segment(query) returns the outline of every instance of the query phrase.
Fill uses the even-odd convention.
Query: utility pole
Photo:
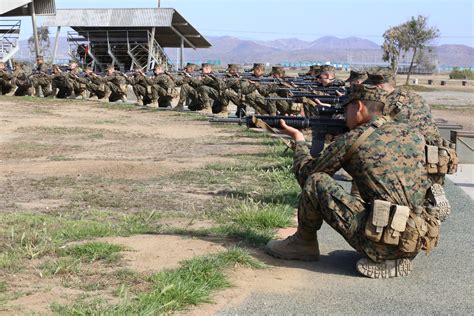
[[[158,4],[158,8],[160,8],[160,0],[157,0]]]

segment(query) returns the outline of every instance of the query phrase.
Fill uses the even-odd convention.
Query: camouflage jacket
[[[312,158],[307,147],[303,142],[297,144],[294,156],[294,172],[299,183],[302,188],[310,174],[321,172],[332,175],[342,167],[353,177],[355,183],[359,189],[362,199],[368,203],[376,199],[388,201],[395,204],[413,207],[423,205],[426,192],[430,185],[425,165],[425,140],[419,133],[413,131],[406,125],[398,122],[388,121],[376,129],[360,146],[351,157],[344,161],[344,156],[352,145],[363,132],[373,124],[372,122],[362,125],[338,138],[316,157]]]
[[[12,79],[12,75],[7,72],[6,70],[2,70],[1,72],[0,70],[0,79],[2,79],[6,81],[10,81]]]
[[[162,88],[166,89],[173,88],[175,87],[175,83],[173,79],[169,75],[165,73],[161,73],[150,78],[145,77],[148,84],[152,86],[156,85],[161,87]]]
[[[397,88],[387,96],[387,107],[384,112],[392,117],[395,121],[405,123],[417,129],[425,138],[427,144],[432,145],[436,145],[441,144],[441,136],[432,116],[430,107],[422,97],[406,89]]]

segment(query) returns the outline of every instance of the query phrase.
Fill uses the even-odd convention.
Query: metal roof
[[[185,47],[202,48],[207,48],[212,45],[190,24],[174,9],[170,8],[122,8],[120,9],[60,9],[56,11],[56,15],[44,18],[43,26],[54,27],[61,26],[70,27],[86,38],[94,37],[95,39],[106,38],[106,31],[113,32],[115,37],[127,37],[126,31],[133,32],[137,35],[139,30],[150,30],[154,27],[157,28],[155,37],[162,47],[180,47],[181,43],[181,36],[185,37]]]
[[[32,0],[0,0],[0,16],[29,16],[32,14],[28,9],[27,5],[34,1]],[[35,15],[54,15],[56,11],[55,4],[55,0],[34,0]]]

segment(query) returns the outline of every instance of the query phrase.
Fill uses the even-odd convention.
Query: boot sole
[[[357,263],[356,267],[359,273],[367,277],[377,279],[391,278],[395,277],[408,276],[413,268],[413,264],[411,260],[405,258],[401,259],[393,260],[388,260],[384,262],[377,263],[370,260],[366,258],[361,258]]]
[[[442,185],[436,183],[432,185],[430,189],[434,199],[435,206],[439,208],[439,219],[443,222],[446,220],[449,215],[451,211],[451,206],[448,199],[447,198],[444,189]]]
[[[266,247],[265,248],[265,252],[270,255],[277,258],[285,260],[294,260],[310,262],[319,261],[320,257],[318,253],[318,255],[306,255],[300,256],[302,255],[296,256],[285,256],[278,253],[274,252],[270,249]]]

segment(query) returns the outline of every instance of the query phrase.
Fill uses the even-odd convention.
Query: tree
[[[40,55],[44,56],[45,58],[47,53],[49,53],[50,45],[49,31],[48,27],[39,27],[37,30],[39,46]],[[34,57],[36,53],[35,48],[35,42],[33,34],[28,40],[28,46],[30,50],[30,54]]]
[[[411,50],[412,54],[411,60],[407,75],[406,84],[408,85],[411,72],[415,61],[418,56],[422,56],[426,53],[425,50],[430,50],[429,44],[433,39],[438,38],[440,34],[438,28],[434,27],[429,27],[427,23],[428,18],[420,15],[417,17],[412,17],[407,23],[402,24],[403,34],[403,47],[407,50],[405,51]]]
[[[383,33],[384,42],[382,46],[383,52],[383,61],[390,61],[390,66],[395,76],[397,74],[399,61],[401,55],[404,56],[405,50],[403,44],[404,43],[402,27],[400,26],[395,26],[388,29]]]

